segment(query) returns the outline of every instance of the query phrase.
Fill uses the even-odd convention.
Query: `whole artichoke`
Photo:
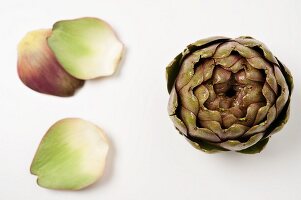
[[[168,65],[166,70],[168,90],[170,94],[168,113],[178,131],[196,148],[209,153],[220,151],[237,151],[243,153],[259,153],[264,147],[272,134],[280,130],[287,121],[289,116],[289,110],[290,98],[293,86],[293,80],[290,72],[270,51],[263,43],[250,37],[241,37],[234,39],[223,37],[212,37],[192,43]]]

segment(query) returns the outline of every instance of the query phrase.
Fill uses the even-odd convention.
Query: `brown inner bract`
[[[246,64],[243,69],[235,73],[229,70],[222,68],[222,66],[215,66],[213,73],[212,78],[207,81],[203,84],[209,92],[209,98],[204,102],[205,109],[220,111],[222,120],[221,125],[222,128],[229,128],[232,124],[236,123],[244,125],[252,125],[248,123],[252,120],[246,120],[253,116],[246,116],[248,107],[251,105],[254,107],[265,104],[265,99],[261,92],[262,90],[265,78],[265,74],[261,70],[256,70],[255,76],[253,77],[248,76],[248,67]]]
[[[252,51],[248,58],[233,50],[229,55],[224,56],[222,47],[220,47],[212,57],[206,58],[199,58],[197,53],[190,55],[184,60],[176,82],[176,87],[179,93],[181,106],[180,115],[191,134],[197,137],[200,135],[212,141],[217,141],[235,138],[243,135],[247,136],[253,134],[253,130],[245,134],[252,126],[262,123],[266,120],[268,110],[275,101],[275,94],[269,85],[272,85],[276,92],[277,85],[274,86],[275,81],[272,76],[271,66],[256,52]]]

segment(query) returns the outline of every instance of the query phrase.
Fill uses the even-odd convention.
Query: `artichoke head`
[[[223,37],[213,37],[201,40],[191,44],[166,67],[167,85],[170,96],[168,106],[168,113],[178,131],[196,148],[209,153],[223,151],[235,151],[243,153],[259,153],[267,143],[271,135],[281,129],[288,119],[290,99],[293,87],[293,80],[290,72],[271,52],[263,43],[251,37],[244,36],[234,39]]]

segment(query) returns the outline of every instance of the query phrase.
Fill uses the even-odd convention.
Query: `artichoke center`
[[[226,96],[230,98],[236,95],[236,91],[232,88],[230,88],[230,89],[226,91],[225,96]]]
[[[218,65],[214,68],[211,79],[204,83],[204,85],[209,92],[209,96],[203,105],[208,109],[214,111],[218,111],[220,114],[222,119],[221,123],[221,127],[228,128],[235,123],[237,123],[245,121],[248,113],[248,109],[253,103],[253,107],[259,105],[266,104],[266,100],[262,93],[264,82],[260,81],[265,79],[265,74],[261,71],[257,71],[257,76],[252,81],[248,72],[249,68],[246,66],[241,68],[239,71],[235,72]]]

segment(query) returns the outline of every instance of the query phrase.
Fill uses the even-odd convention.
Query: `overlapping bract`
[[[241,37],[234,39],[223,37],[212,37],[192,43],[168,65],[166,69],[168,89],[170,96],[168,111],[175,126],[187,139],[195,147],[206,152],[211,152],[232,150],[244,153],[257,153],[261,151],[268,141],[270,135],[281,129],[288,119],[290,98],[293,86],[292,76],[289,71],[270,51],[264,44],[250,37]]]
[[[18,61],[17,66],[19,78],[28,87],[38,92],[52,95],[65,97],[74,95],[77,89],[83,86],[85,80],[88,80],[113,75],[117,69],[124,51],[124,46],[118,38],[111,26],[101,19],[90,17],[86,17],[76,19],[59,21],[54,24],[52,29],[43,29],[29,32],[20,42],[18,46]]]

